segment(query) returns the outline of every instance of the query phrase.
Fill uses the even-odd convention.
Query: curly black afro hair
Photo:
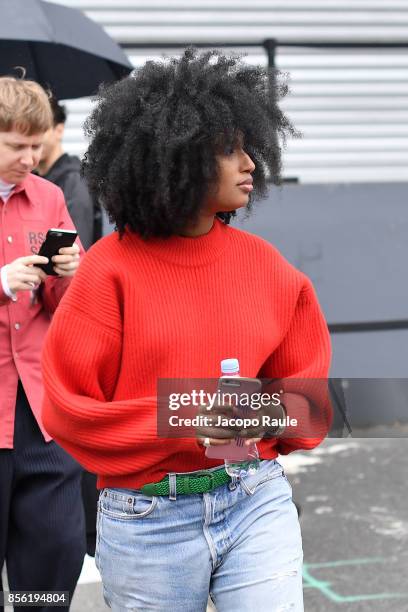
[[[255,163],[253,195],[258,198],[266,194],[266,175],[276,183],[280,180],[281,158],[281,140],[294,131],[277,103],[286,92],[286,86],[278,83],[278,72],[244,64],[240,56],[223,54],[216,50],[200,53],[189,47],[181,57],[148,62],[133,75],[113,85],[101,88],[97,99],[98,104],[86,122],[85,131],[91,141],[83,163],[83,171],[91,191],[102,204],[122,236],[126,227],[146,238],[181,234],[185,227],[194,223],[207,196],[217,179],[217,155],[243,138],[245,149]],[[236,213],[218,213],[226,223]]]

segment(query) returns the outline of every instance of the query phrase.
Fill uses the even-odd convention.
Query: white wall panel
[[[408,180],[408,49],[389,48],[377,49],[341,49],[294,46],[279,46],[275,64],[289,76],[290,94],[281,104],[302,134],[302,140],[290,141],[284,154],[285,174],[305,182],[346,180],[355,181]],[[153,0],[52,0],[85,11],[87,15],[102,25],[118,42],[133,45],[150,44],[149,48],[128,49],[128,54],[135,67],[142,65],[147,59],[158,58],[163,54],[176,55],[182,50],[173,45],[189,43],[235,44],[234,49],[247,53],[246,62],[266,65],[267,59],[262,43],[265,38],[276,38],[283,43],[315,41],[348,42],[408,42],[408,0],[251,0]],[[67,101],[69,114],[65,142],[67,150],[81,154],[87,149],[81,125],[91,108],[90,99]],[[153,48],[170,43],[172,48]]]

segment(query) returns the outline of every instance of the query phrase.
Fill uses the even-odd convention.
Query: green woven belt
[[[176,475],[176,494],[196,494],[205,493],[229,482],[231,479],[223,467],[218,470],[197,472],[195,475]],[[157,483],[148,483],[141,487],[141,491],[148,496],[168,496],[170,492],[169,477],[168,475]]]

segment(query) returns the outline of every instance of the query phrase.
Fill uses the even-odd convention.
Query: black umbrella
[[[125,54],[115,41],[97,24],[85,16],[81,11],[41,0],[0,0],[0,75],[15,75],[15,66],[23,66],[26,70],[26,78],[32,79],[51,89],[56,98],[65,99],[93,95],[97,90],[99,83],[115,81],[129,74],[133,68]]]

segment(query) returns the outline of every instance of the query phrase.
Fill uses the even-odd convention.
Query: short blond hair
[[[26,135],[31,135],[45,132],[51,127],[53,123],[52,113],[48,96],[44,89],[37,83],[31,80],[19,79],[12,77],[0,77],[0,132],[8,132],[14,130]]]

